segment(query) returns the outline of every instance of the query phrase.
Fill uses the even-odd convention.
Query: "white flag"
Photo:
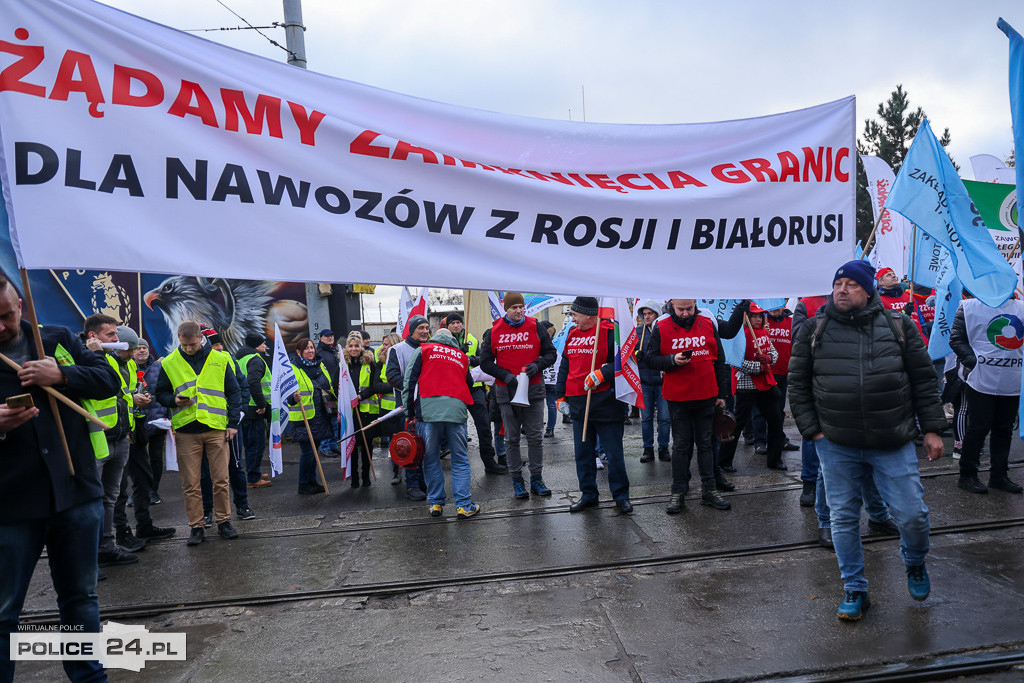
[[[338,388],[338,416],[340,427],[339,432],[344,448],[341,456],[340,463],[343,474],[343,481],[351,475],[351,456],[355,446],[355,439],[350,438],[356,432],[356,427],[352,418],[352,410],[357,409],[359,401],[359,397],[348,369],[347,363],[343,358],[340,366]]]
[[[422,315],[426,318],[427,312],[427,301],[429,293],[429,288],[420,288],[416,297],[413,297],[407,287],[403,287],[401,293],[398,317],[396,331],[403,339],[408,336],[410,330],[406,329],[409,319],[414,315]]]
[[[638,371],[638,367],[634,352],[639,342],[633,313],[629,307],[628,298],[602,298],[600,302],[600,318],[613,320],[615,327],[615,336],[616,350],[614,387],[616,398],[622,402],[644,409],[644,404],[641,383]]]
[[[899,279],[903,279],[907,275],[908,252],[912,236],[912,223],[897,213],[882,209],[895,180],[895,176],[890,166],[883,160],[875,156],[863,155],[861,157],[867,178],[868,190],[871,199],[873,215],[877,221],[880,211],[884,211],[875,233],[875,244],[870,253],[871,262],[878,268],[883,267],[892,268]]]
[[[288,398],[299,389],[298,382],[284,346],[278,326],[275,322],[274,350],[272,363],[271,396],[272,418],[270,428],[269,448],[272,477],[280,475],[283,471],[282,446],[282,434],[284,426],[288,424]]]

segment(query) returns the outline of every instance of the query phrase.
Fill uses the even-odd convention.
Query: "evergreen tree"
[[[879,104],[877,110],[877,120],[866,119],[863,133],[857,143],[858,158],[857,167],[857,238],[862,241],[867,239],[873,227],[874,221],[870,197],[867,190],[867,181],[859,156],[864,154],[876,156],[886,161],[897,175],[904,159],[921,123],[927,116],[921,107],[911,111],[908,93],[902,89],[902,85],[898,85],[887,101]],[[947,127],[938,140],[944,148],[952,141]],[[959,171],[959,166],[953,161],[954,167]]]

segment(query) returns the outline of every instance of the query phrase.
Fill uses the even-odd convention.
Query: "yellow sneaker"
[[[465,519],[476,515],[480,509],[479,505],[472,503],[466,506],[461,506],[457,508],[457,514],[459,519]]]
[[[443,512],[443,506],[440,504],[431,504],[429,509],[429,513],[431,517],[440,517]]]

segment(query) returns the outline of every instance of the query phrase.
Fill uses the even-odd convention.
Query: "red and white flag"
[[[427,300],[429,292],[429,288],[420,288],[416,297],[412,296],[407,287],[403,287],[400,301],[399,312],[397,323],[397,327],[403,339],[407,337],[409,333],[408,326],[409,319],[415,315],[427,316]]]
[[[634,316],[630,309],[628,299],[606,297],[601,299],[599,315],[600,319],[608,319],[614,321],[616,346],[614,387],[617,400],[645,409],[637,362],[634,355],[639,340],[634,322]]]
[[[341,454],[340,463],[344,481],[351,475],[351,457],[355,447],[355,439],[351,438],[356,433],[356,426],[353,417],[353,410],[358,409],[359,397],[346,363],[344,360],[340,363],[338,389],[338,417],[340,426],[339,435],[344,447]]]

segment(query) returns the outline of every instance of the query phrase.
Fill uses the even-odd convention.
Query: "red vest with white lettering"
[[[827,303],[827,296],[808,296],[801,299],[805,305],[806,311],[807,320],[814,318],[818,310]]]
[[[777,376],[788,376],[788,368],[791,355],[792,343],[792,316],[787,316],[781,321],[769,319],[768,330],[771,341],[778,353],[778,360],[772,367],[772,373]]]
[[[567,337],[562,354],[568,359],[568,373],[565,392],[565,396],[581,396],[587,393],[584,387],[584,381],[591,371],[592,359],[596,359],[593,368],[598,369],[606,362],[608,355],[608,346],[607,341],[608,331],[613,329],[613,325],[608,321],[601,321],[600,325],[585,331],[580,331],[578,327],[572,329]],[[610,389],[614,383],[614,378],[606,378],[604,382],[592,391],[596,393]],[[594,354],[594,336],[599,326],[601,330],[597,340],[597,352]]]
[[[754,360],[754,356],[758,353],[769,355],[769,349],[770,339],[768,331],[762,327],[755,330],[756,336],[756,342],[752,343],[750,328],[744,324],[744,331],[747,343],[744,360]],[[770,371],[768,374],[754,374],[750,375],[752,381],[756,389],[760,391],[765,391],[778,384]]]
[[[496,364],[515,375],[519,374],[525,366],[539,359],[541,344],[537,331],[537,319],[526,315],[522,325],[513,328],[503,317],[493,323],[491,332],[490,345]],[[530,384],[537,384],[543,381],[543,374],[539,373],[530,379]],[[505,387],[505,382],[496,377],[495,384]]]
[[[471,406],[473,401],[466,378],[469,367],[468,356],[462,351],[443,344],[425,343],[420,345],[421,351],[421,369],[419,381],[419,396],[424,397],[446,396],[458,399]]]
[[[660,340],[660,354],[672,356],[687,349],[692,350],[690,361],[682,366],[677,366],[665,372],[663,377],[662,394],[667,401],[694,401],[717,397],[719,392],[713,363],[718,357],[714,323],[705,315],[699,315],[689,330],[677,325],[668,315],[656,322]]]
[[[894,297],[887,295],[880,294],[880,298],[884,306],[891,311],[903,312],[906,305],[910,300],[909,294],[904,293],[898,297]]]

